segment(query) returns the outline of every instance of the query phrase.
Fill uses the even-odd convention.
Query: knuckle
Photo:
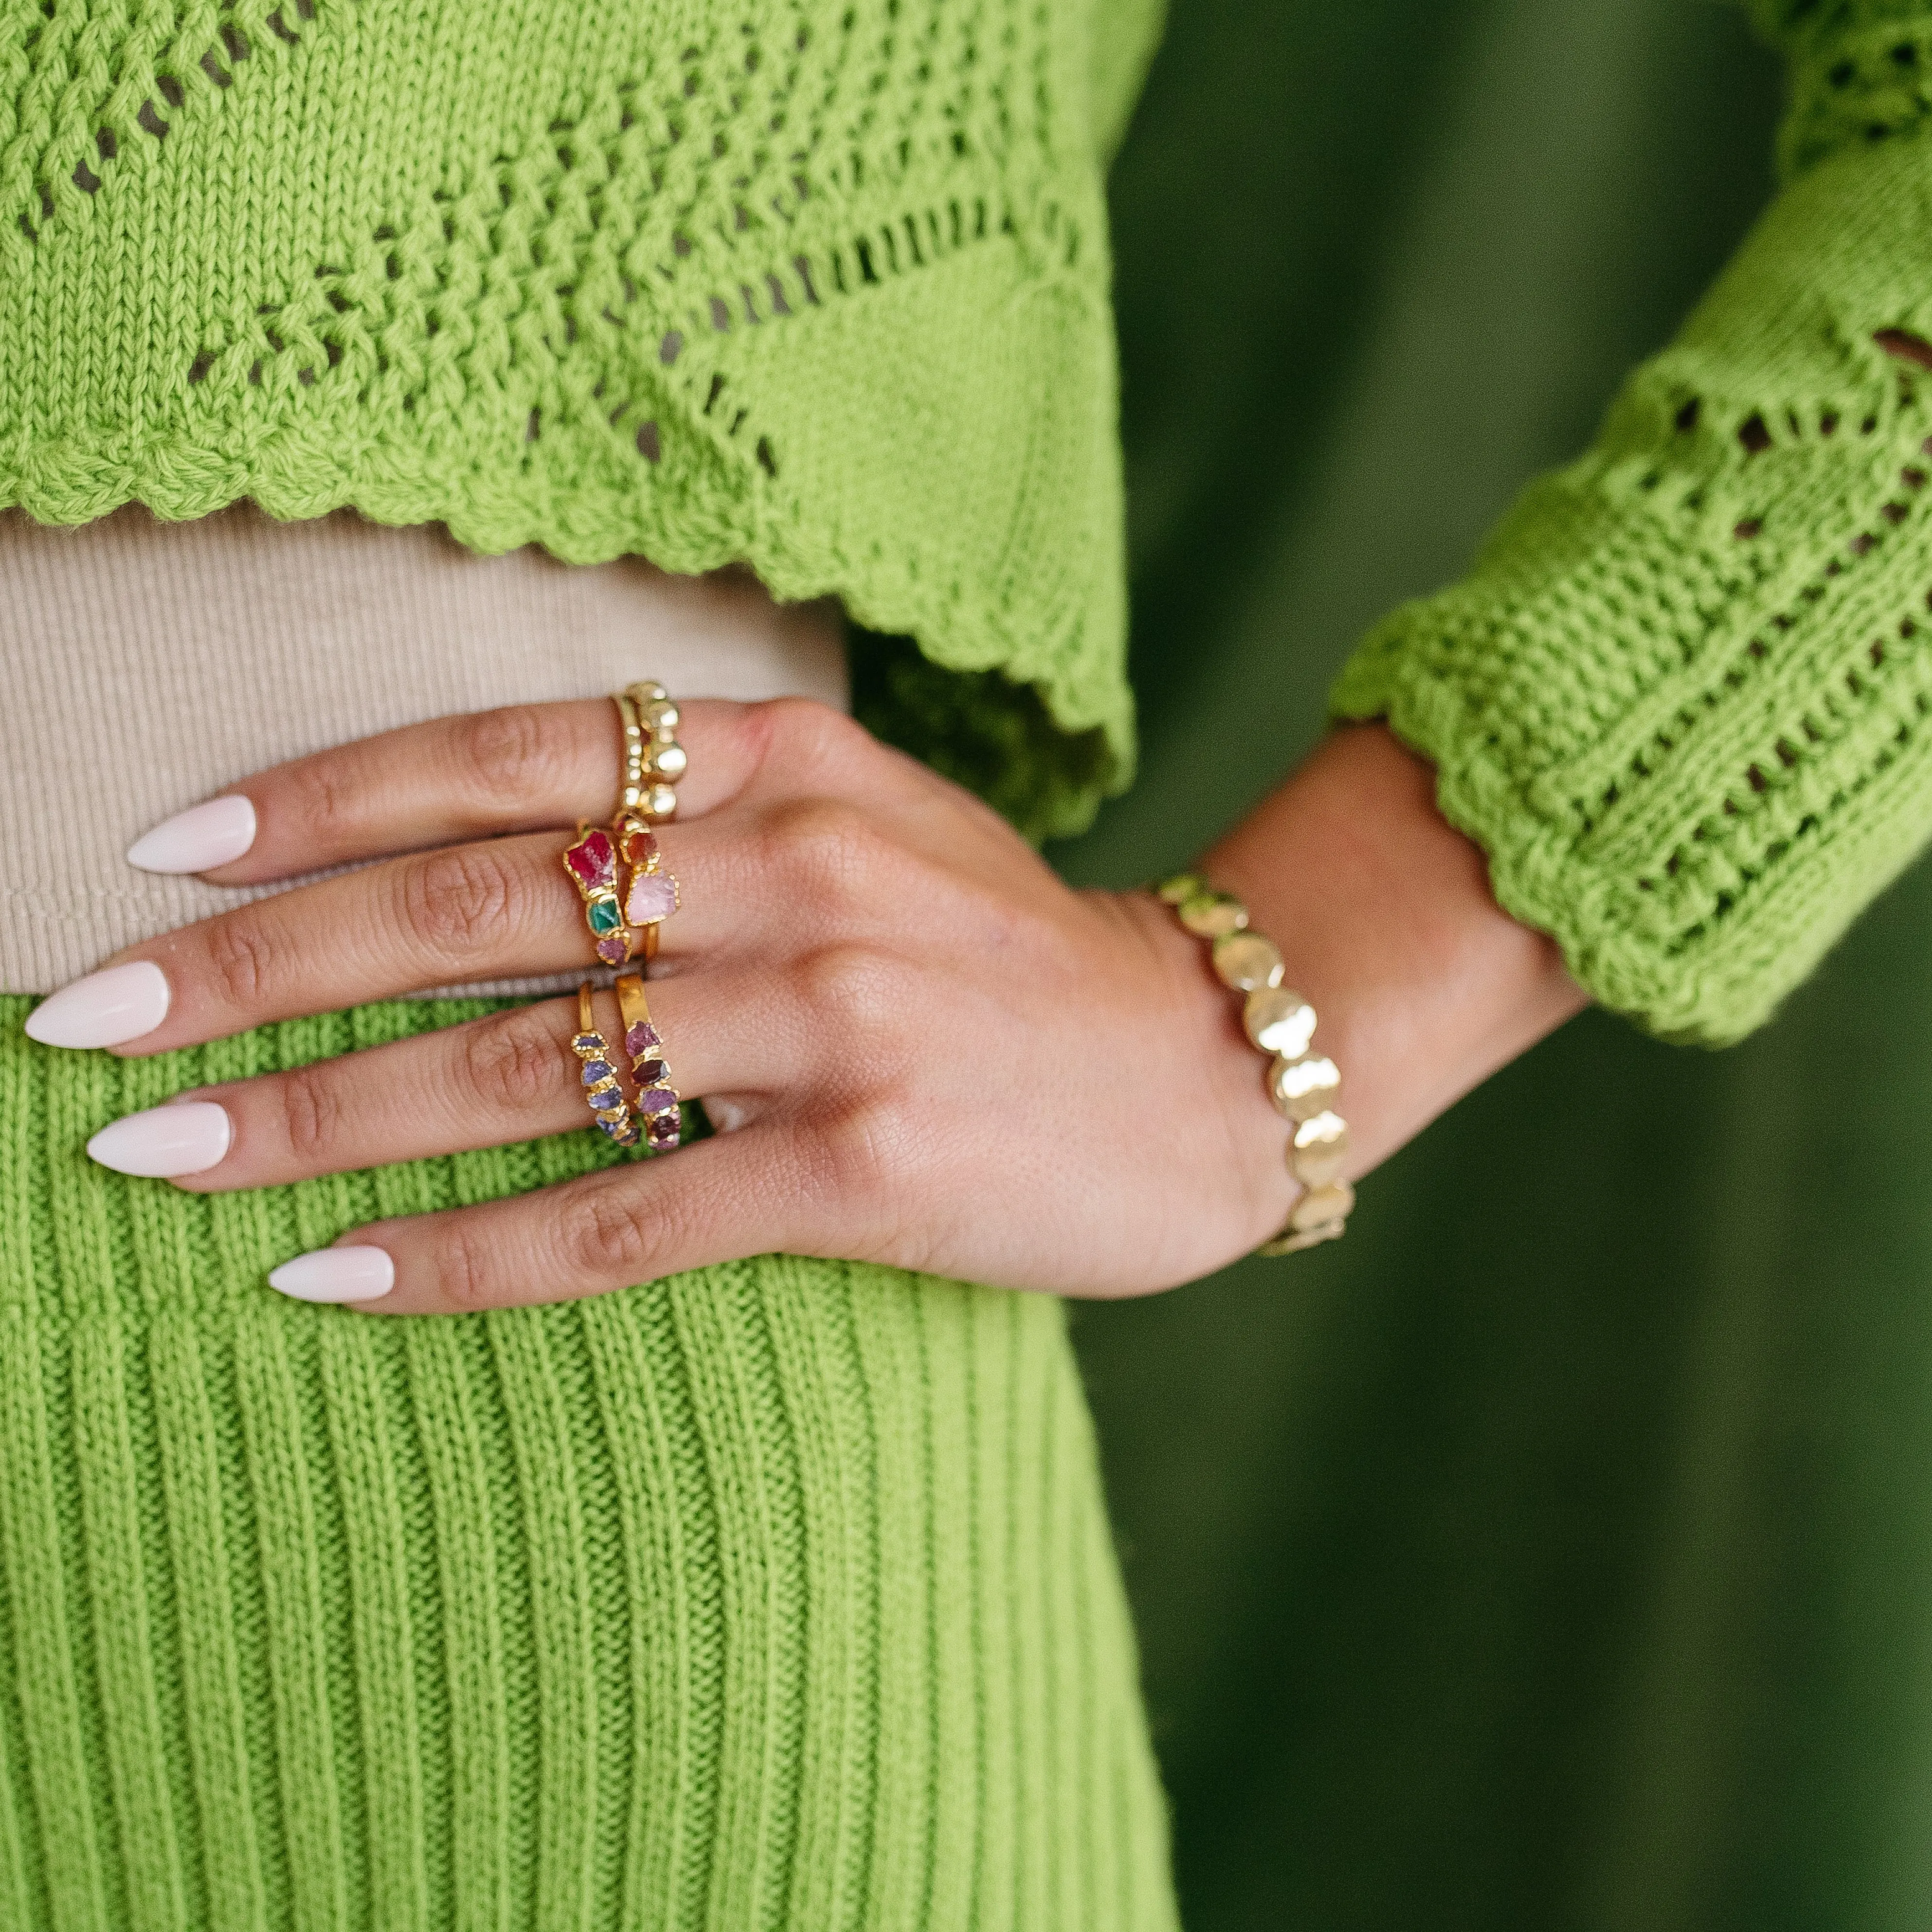
[[[662,1235],[662,1215],[646,1214],[642,1202],[629,1198],[628,1191],[606,1185],[590,1190],[572,1206],[564,1238],[566,1264],[576,1273],[601,1283],[621,1280],[628,1284],[653,1279],[658,1270],[655,1264]]]
[[[509,1114],[523,1114],[548,1097],[557,1085],[558,1048],[548,1030],[531,1009],[517,1009],[466,1030],[461,1038],[460,1077],[469,1096],[493,1109]]]
[[[207,933],[208,962],[220,994],[231,1006],[246,1010],[258,1010],[266,999],[279,953],[260,914],[250,908],[213,921]]]
[[[789,886],[838,904],[861,896],[882,860],[884,838],[866,813],[840,799],[808,798],[788,802],[773,812],[767,824],[766,837],[770,863]]]
[[[466,781],[486,796],[501,802],[550,802],[567,794],[578,747],[568,718],[561,712],[528,706],[514,706],[478,713],[466,721],[458,740]]]
[[[362,788],[356,782],[351,750],[322,753],[292,766],[286,773],[294,825],[298,826],[311,850],[327,852],[351,842],[363,812],[362,808]]]
[[[797,965],[798,989],[818,1029],[838,1038],[849,1062],[862,1047],[876,1050],[902,1036],[916,1010],[915,975],[903,961],[872,945],[842,944],[821,946],[806,956]]]
[[[296,1068],[284,1076],[281,1092],[283,1130],[290,1151],[304,1165],[327,1162],[332,1150],[341,1142],[344,1114],[342,1097],[335,1078],[325,1066]]]
[[[920,1120],[914,1108],[889,1092],[875,1092],[826,1112],[814,1143],[812,1185],[829,1200],[866,1200],[895,1193],[915,1165]]]
[[[788,766],[802,766],[815,771],[846,767],[874,742],[869,734],[850,716],[817,700],[795,695],[770,700],[764,707],[770,733],[770,753]]]
[[[504,859],[487,844],[449,848],[409,863],[401,874],[404,920],[407,928],[438,951],[457,953],[468,952],[487,935],[501,932],[512,924],[516,902],[511,874]]]
[[[466,1225],[467,1216],[458,1214],[436,1232],[428,1259],[440,1300],[454,1312],[479,1312],[496,1305],[490,1245]]]

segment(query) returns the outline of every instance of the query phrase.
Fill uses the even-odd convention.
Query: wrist
[[[1352,1179],[1369,1171],[1464,1093],[1586,1004],[1550,939],[1510,918],[1495,904],[1484,854],[1436,811],[1432,770],[1378,724],[1336,730],[1261,808],[1204,856],[1197,870],[1248,904],[1255,926],[1274,937],[1285,956],[1287,982],[1305,994],[1320,1017],[1322,1046],[1340,1069],[1352,1145],[1345,1172]]]

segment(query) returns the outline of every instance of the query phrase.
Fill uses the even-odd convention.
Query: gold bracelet
[[[1353,1187],[1341,1176],[1349,1144],[1346,1123],[1334,1109],[1341,1078],[1332,1060],[1311,1051],[1317,1016],[1304,998],[1284,986],[1285,962],[1274,942],[1250,928],[1248,910],[1235,896],[1214,890],[1198,874],[1183,872],[1162,881],[1154,889],[1159,898],[1174,909],[1184,928],[1210,942],[1213,968],[1224,984],[1245,996],[1243,1024],[1250,1042],[1270,1059],[1267,1082],[1270,1098],[1292,1125],[1286,1160],[1291,1174],[1304,1188],[1280,1233],[1256,1252],[1272,1257],[1296,1252],[1341,1237],[1355,1198]]]

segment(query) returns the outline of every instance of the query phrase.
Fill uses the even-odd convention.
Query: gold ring
[[[638,813],[648,823],[666,823],[675,817],[677,803],[676,785],[688,769],[688,756],[675,736],[681,718],[678,707],[660,683],[640,680],[614,696],[625,740],[625,771],[617,814]]]
[[[595,1024],[591,984],[586,981],[579,987],[579,1028],[569,1045],[580,1065],[580,1077],[596,1125],[615,1144],[626,1148],[637,1146],[642,1136],[626,1102],[616,1074],[615,1058]]]
[[[580,820],[577,837],[561,856],[564,866],[584,902],[586,923],[592,934],[596,958],[606,965],[620,966],[631,958],[632,949],[616,888],[616,848],[610,833]]]
[[[620,813],[613,827],[619,856],[627,871],[622,912],[628,926],[638,930],[630,939],[629,958],[641,957],[647,965],[658,950],[658,925],[679,910],[682,896],[676,877],[663,866],[661,848],[650,825],[638,813],[626,812]]]
[[[624,1026],[624,1045],[639,1091],[635,1105],[646,1144],[655,1154],[674,1150],[681,1142],[682,1118],[680,1096],[671,1085],[662,1040],[652,1019],[641,976],[634,974],[620,974],[614,982]]]

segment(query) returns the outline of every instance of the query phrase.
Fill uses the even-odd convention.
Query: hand
[[[338,1294],[379,1313],[462,1311],[585,1296],[719,1261],[776,1250],[866,1259],[1016,1287],[1115,1296],[1161,1288],[1210,1270],[1277,1232],[1295,1194],[1255,1054],[1201,945],[1144,894],[1076,893],[982,804],[832,712],[805,701],[684,705],[680,818],[659,835],[684,905],[664,926],[650,995],[680,1092],[703,1100],[716,1137],[520,1198],[360,1228],[337,1246],[380,1251]],[[260,900],[119,955],[158,970],[166,989],[114,1050],[147,1055],[300,1016],[456,982],[573,970],[590,958],[581,906],[559,862],[577,819],[607,814],[616,776],[617,731],[609,704],[586,702],[451,718],[314,755],[243,782],[256,829],[246,854],[206,875],[219,884],[266,882],[358,860],[380,862]],[[201,1191],[242,1190],[568,1130],[591,1131],[576,1060],[574,997],[532,1004],[336,1060],[177,1097],[220,1108],[229,1129],[175,1184]],[[112,985],[156,986],[153,970],[67,988],[54,1038]],[[602,994],[599,1021],[615,1038],[615,1000]]]

